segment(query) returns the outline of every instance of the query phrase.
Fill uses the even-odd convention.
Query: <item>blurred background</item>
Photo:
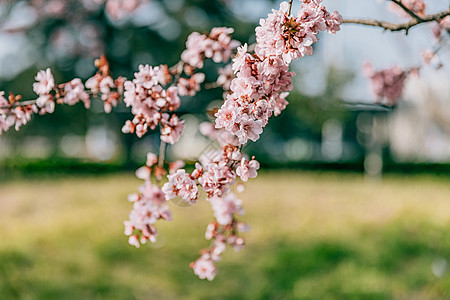
[[[245,218],[254,228],[248,235],[249,248],[241,253],[229,253],[219,265],[221,272],[214,283],[201,282],[192,275],[188,266],[204,243],[202,235],[210,216],[205,202],[193,208],[174,209],[175,224],[161,224],[160,243],[137,250],[127,245],[121,226],[131,208],[125,199],[140,184],[133,176],[133,170],[144,163],[147,151],[157,152],[159,141],[157,135],[147,134],[144,138],[122,134],[120,128],[132,115],[122,103],[107,116],[99,100],[88,111],[82,106],[57,106],[54,114],[35,117],[17,133],[12,129],[0,138],[0,299],[209,299],[213,298],[250,299],[448,299],[450,284],[447,263],[450,258],[450,187],[450,57],[448,47],[440,50],[443,68],[423,67],[420,78],[408,79],[403,99],[393,108],[375,105],[369,82],[361,73],[363,62],[370,61],[379,70],[396,64],[406,68],[421,64],[421,52],[434,43],[429,24],[412,28],[408,35],[353,25],[343,25],[336,35],[320,34],[312,56],[293,63],[295,89],[288,98],[290,104],[281,116],[271,119],[260,140],[244,149],[262,163],[262,175],[241,195],[249,214]],[[79,77],[85,80],[95,74],[94,59],[105,53],[114,76],[132,77],[139,64],[176,64],[191,31],[208,32],[212,27],[227,26],[235,28],[234,39],[253,44],[255,25],[282,1],[256,0],[107,0],[50,0],[16,1],[0,0],[0,90],[24,95],[24,99],[36,98],[31,88],[37,71],[50,67],[58,84]],[[170,159],[181,158],[193,161],[210,143],[197,131],[198,123],[209,120],[205,111],[221,102],[222,92],[218,89],[212,89],[182,99],[181,113],[186,125],[181,141],[168,149]],[[345,17],[363,17],[396,22],[405,21],[387,9],[386,1],[329,0],[323,2],[330,11],[337,10]],[[448,8],[449,0],[427,0],[427,13],[434,13]],[[217,65],[208,62],[205,67],[206,82],[215,82]],[[192,212],[199,216],[192,221]]]
[[[383,171],[426,171],[449,172],[450,150],[450,108],[449,48],[441,49],[441,57],[444,67],[438,70],[428,66],[423,68],[421,77],[408,80],[404,98],[394,110],[373,105],[375,99],[370,90],[370,82],[360,74],[364,62],[371,61],[378,70],[397,64],[406,68],[421,64],[421,52],[434,43],[429,24],[411,29],[410,34],[384,32],[380,29],[343,24],[343,30],[336,35],[321,34],[313,55],[293,63],[293,69],[297,74],[288,110],[278,118],[273,118],[259,143],[249,145],[245,150],[255,156],[268,167],[291,167],[353,170],[378,176]],[[113,75],[132,78],[139,64],[157,65],[163,63],[173,65],[178,61],[188,35],[193,31],[208,32],[213,26],[230,26],[236,29],[234,37],[242,42],[254,43],[254,27],[279,1],[149,1],[131,0],[129,10],[107,4],[122,1],[112,0],[105,5],[102,0],[70,1],[35,1],[2,1],[0,7],[0,90],[23,94],[24,99],[33,99],[32,83],[38,70],[51,67],[58,82],[66,82],[75,77],[88,78],[96,72],[92,61],[103,53],[110,60]],[[122,104],[110,115],[104,115],[101,104],[98,100],[89,112],[80,105],[75,107],[58,106],[56,114],[34,118],[30,124],[18,132],[12,131],[0,137],[0,161],[9,174],[22,170],[33,172],[47,164],[78,165],[88,163],[105,167],[131,169],[142,163],[147,151],[156,151],[158,142],[156,136],[148,135],[142,139],[120,133],[120,128],[131,115]],[[207,120],[206,109],[221,103],[221,90],[213,89],[202,92],[193,98],[183,98],[181,110],[187,125],[182,141],[170,149],[171,156],[194,160],[208,143],[196,129],[199,122]],[[328,1],[329,10],[337,10],[345,17],[367,17],[396,22],[404,21],[388,10],[384,1]],[[427,12],[433,13],[446,8],[448,0],[438,0],[427,3]],[[206,65],[207,82],[215,82],[217,65],[211,63]]]

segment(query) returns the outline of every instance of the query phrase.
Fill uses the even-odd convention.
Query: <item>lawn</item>
[[[126,219],[131,208],[126,196],[136,190],[140,182],[131,175],[113,175],[83,178],[66,176],[55,180],[18,180],[0,184],[0,299],[307,299],[450,299],[450,273],[447,267],[450,257],[450,180],[446,178],[417,176],[408,177],[390,176],[380,181],[371,181],[357,175],[333,173],[320,174],[289,171],[265,172],[257,179],[249,182],[241,196],[247,213],[241,219],[251,225],[252,230],[245,234],[248,247],[240,252],[228,250],[219,264],[219,274],[213,282],[203,281],[194,276],[188,265],[208,243],[204,239],[204,228],[212,218],[208,204],[204,199],[193,207],[180,207],[171,203],[174,218],[172,222],[158,224],[160,235],[157,243],[137,249],[128,245],[121,222]]]

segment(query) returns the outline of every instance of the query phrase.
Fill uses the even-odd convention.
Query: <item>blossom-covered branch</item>
[[[56,85],[50,69],[39,71],[33,88],[39,98],[31,103],[20,102],[20,96],[9,95],[8,101],[0,91],[0,106],[7,108],[0,110],[0,129],[6,130],[15,123],[16,129],[27,122],[33,112],[50,113],[54,111],[55,104],[83,102],[87,109],[90,105],[90,95],[96,96],[102,100],[107,114],[122,98],[131,111],[134,117],[121,128],[124,133],[134,133],[140,138],[149,131],[159,128],[160,142],[160,155],[148,153],[145,165],[136,171],[136,176],[144,181],[138,192],[130,195],[127,199],[134,204],[128,219],[124,224],[129,243],[137,247],[149,241],[154,242],[157,236],[156,222],[160,220],[170,221],[172,217],[167,201],[177,198],[191,206],[199,201],[200,188],[204,191],[213,211],[214,219],[206,228],[205,238],[211,241],[209,247],[201,250],[201,257],[191,264],[195,274],[202,278],[213,279],[217,272],[215,264],[229,245],[237,251],[246,245],[241,233],[248,230],[248,226],[237,219],[244,214],[242,202],[233,192],[232,186],[239,180],[244,182],[256,177],[260,164],[255,158],[246,156],[241,149],[251,140],[256,142],[272,115],[278,115],[286,108],[288,92],[293,89],[292,78],[295,74],[289,70],[290,63],[294,60],[313,53],[312,45],[318,41],[318,33],[323,30],[333,34],[340,29],[342,18],[338,12],[329,13],[322,4],[322,0],[304,0],[296,16],[290,14],[293,1],[281,3],[279,10],[273,10],[256,29],[256,43],[254,51],[248,51],[247,43],[239,48],[232,65],[226,65],[220,70],[216,83],[224,88],[224,104],[215,114],[214,123],[203,123],[199,130],[220,144],[219,149],[203,153],[192,172],[188,174],[183,161],[165,162],[165,149],[167,144],[173,144],[178,141],[183,131],[184,123],[177,115],[182,96],[194,96],[200,89],[206,76],[198,70],[203,69],[205,59],[209,58],[218,63],[227,64],[240,43],[231,38],[232,28],[214,27],[209,34],[191,33],[186,43],[186,49],[181,55],[181,61],[173,69],[164,64],[157,66],[141,65],[131,81],[121,77],[114,79],[110,76],[109,66],[104,56],[95,63],[100,71],[84,84],[77,78],[65,84]],[[160,183],[167,174],[167,183]]]
[[[424,23],[433,22],[440,22],[450,16],[450,8],[446,10],[435,14],[426,15],[418,19],[413,19],[407,22],[397,24],[389,22],[382,21],[369,19],[344,19],[342,23],[349,24],[358,24],[363,25],[383,28],[383,29],[395,32],[396,31],[401,31],[405,30],[406,34],[413,27],[420,24]]]

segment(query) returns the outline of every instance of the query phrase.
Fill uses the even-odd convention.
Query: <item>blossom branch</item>
[[[8,109],[17,107],[21,106],[25,106],[32,105],[36,103],[36,100],[28,100],[26,101],[16,102],[11,104],[10,106],[0,106],[0,110]]]
[[[383,21],[368,19],[344,19],[342,23],[349,24],[357,24],[382,28],[393,32],[405,30],[406,35],[410,29],[415,26],[420,24],[434,21],[438,22],[445,18],[445,17],[450,16],[450,7],[449,9],[435,14],[427,15],[422,18],[416,19],[411,20],[411,21],[399,24],[392,23]]]

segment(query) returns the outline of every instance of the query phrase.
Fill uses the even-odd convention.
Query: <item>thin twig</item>
[[[378,27],[391,31],[395,32],[396,31],[400,31],[405,30],[406,34],[408,33],[409,29],[417,25],[424,23],[436,21],[437,22],[441,21],[444,17],[450,16],[450,8],[446,10],[439,13],[424,16],[424,17],[419,20],[418,19],[414,19],[408,22],[399,24],[392,23],[383,21],[368,19],[344,19],[342,23],[349,24],[357,24]]]
[[[6,109],[15,108],[15,107],[31,105],[36,103],[36,100],[28,100],[26,101],[15,102],[10,106],[0,106],[0,109]]]
[[[162,141],[161,141],[160,145],[159,156],[158,167],[163,167],[164,165],[165,159],[165,155],[166,143]]]
[[[401,1],[397,0],[390,0],[393,2],[397,5],[399,6],[407,13],[413,18],[419,21],[422,20],[419,16],[417,16],[414,12],[404,5]]]
[[[290,17],[292,8],[293,2],[293,0],[290,0],[289,3],[289,7],[288,14]]]

